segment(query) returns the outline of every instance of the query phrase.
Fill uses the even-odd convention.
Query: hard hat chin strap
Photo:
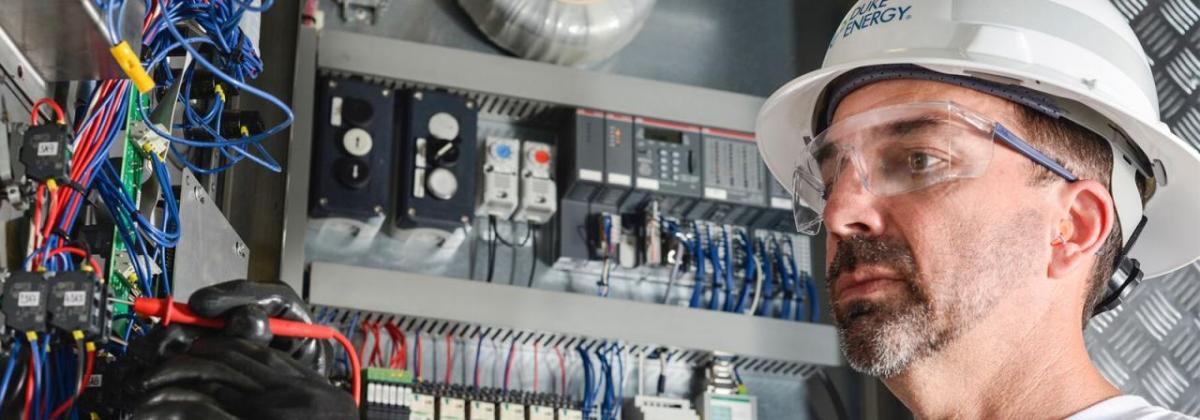
[[[1114,260],[1114,268],[1112,276],[1107,280],[1106,295],[1093,309],[1092,317],[1116,308],[1127,298],[1135,286],[1139,284],[1143,278],[1143,273],[1140,268],[1140,262],[1135,259],[1128,257],[1128,253],[1136,242],[1148,220],[1146,216],[1142,216],[1137,226]]]

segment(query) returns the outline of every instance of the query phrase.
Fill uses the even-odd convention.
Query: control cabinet
[[[721,223],[745,225],[754,219],[767,204],[766,168],[761,160],[752,134],[705,128],[702,132],[702,138],[704,163],[703,168],[705,206],[700,205],[694,206],[691,216],[697,219],[703,219]],[[695,210],[702,207],[708,207],[700,211]]]
[[[443,92],[420,90],[400,91],[401,107],[398,120],[402,124],[399,159],[401,170],[396,182],[398,193],[395,222],[397,228],[431,227],[447,230],[454,230],[469,223],[476,203],[475,180],[477,144],[477,125],[478,115],[473,103],[463,97]]]
[[[635,211],[651,199],[658,201],[662,212],[667,215],[682,216],[702,195],[702,152],[699,127],[645,118],[636,118],[634,123],[635,165],[635,187],[622,206],[622,212]]]
[[[392,183],[395,100],[392,89],[353,79],[329,78],[318,83],[320,95],[314,130],[314,146],[310,201],[310,213],[314,218],[329,217],[341,217],[361,220],[384,214],[387,208]]]

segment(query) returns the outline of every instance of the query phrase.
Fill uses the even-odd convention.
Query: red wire
[[[44,202],[43,198],[46,188],[45,184],[39,184],[35,193],[35,198],[33,219],[34,231],[40,234],[41,230],[39,223],[42,217],[43,204]],[[41,245],[41,237],[35,237],[33,249],[39,249]]]
[[[379,326],[379,322],[375,322],[370,325],[374,339],[371,360],[368,366],[378,366],[382,365],[381,346],[381,338]]]
[[[75,399],[85,391],[89,380],[93,372],[95,351],[87,351],[87,357],[86,368],[80,382],[78,392],[54,410],[50,418],[52,420],[64,414],[73,404]]]
[[[451,335],[447,332],[446,339],[446,364],[447,366],[445,375],[445,379],[444,383],[449,384],[451,383],[453,368],[453,354],[452,339]]]
[[[84,251],[75,247],[60,247],[47,252],[46,259],[62,253],[70,253],[87,259],[95,274],[99,277],[101,272],[97,263],[93,258]]]
[[[420,332],[418,329],[415,333],[415,364],[414,368],[415,378],[418,382],[421,380],[422,375],[423,355],[421,337]]]
[[[565,362],[563,354],[557,345],[554,349],[558,357],[560,369],[560,375],[561,381],[559,391],[560,394],[564,396],[566,395],[566,383]]]
[[[385,326],[386,329],[393,342],[392,356],[389,362],[389,368],[407,370],[407,344],[405,335],[401,332],[399,328],[393,321],[389,321]]]
[[[504,385],[504,391],[509,389],[511,369],[514,359],[514,351],[516,344],[515,338],[510,346],[508,354],[503,385]]]
[[[65,115],[63,110],[57,102],[50,98],[41,98],[36,101],[31,108],[30,124],[34,126],[38,125],[39,119],[38,110],[42,105],[46,105],[50,106],[56,115],[57,123],[61,125],[65,124]]]
[[[111,125],[118,107],[110,106],[105,114],[101,114],[101,123],[89,124],[78,137],[76,149],[72,159],[70,178],[73,182],[77,182],[81,179],[83,169],[87,167],[86,163],[93,158],[99,142],[94,141],[97,133],[96,126],[102,126],[105,133]],[[61,214],[68,203],[73,207],[82,197],[73,194],[74,189],[64,188],[59,190],[56,199],[52,198],[50,211],[47,216],[46,224],[43,228],[43,237],[49,237],[50,232],[58,221]],[[111,94],[114,82],[108,81],[102,86],[100,95],[106,95]]]
[[[340,343],[343,347],[350,361],[351,366],[352,384],[352,394],[356,404],[361,405],[361,367],[358,355],[354,352],[354,348],[348,339],[339,332],[330,328],[331,337]]]

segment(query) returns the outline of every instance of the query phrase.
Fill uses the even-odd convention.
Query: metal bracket
[[[341,4],[341,16],[344,21],[349,22],[365,23],[369,25],[373,25],[377,22],[379,17],[388,6],[390,2],[389,0],[334,0]]]

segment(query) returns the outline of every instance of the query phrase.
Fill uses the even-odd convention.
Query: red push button
[[[543,164],[547,164],[550,160],[550,153],[544,150],[538,150],[534,152],[533,158],[536,163]]]

